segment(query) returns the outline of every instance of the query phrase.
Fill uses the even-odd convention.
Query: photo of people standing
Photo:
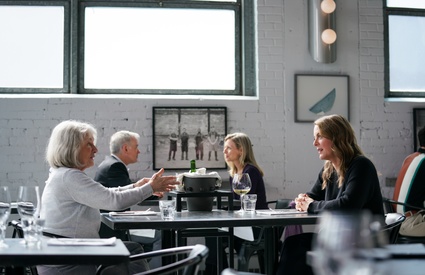
[[[222,169],[226,168],[226,164],[222,155],[217,153],[222,151],[224,142],[223,138],[227,133],[227,115],[225,107],[207,107],[203,108],[193,107],[153,107],[153,153],[154,169],[161,167],[167,169],[186,170],[190,170],[190,160],[196,160],[197,167],[203,167],[209,169]],[[203,154],[208,152],[208,158]]]

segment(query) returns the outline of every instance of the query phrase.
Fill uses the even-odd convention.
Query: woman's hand
[[[145,184],[149,182],[150,178],[143,178],[141,179],[135,183],[134,182],[134,187],[140,187]]]
[[[302,193],[301,194],[300,193],[296,199],[295,197],[295,208],[299,211],[307,211],[309,204],[314,201],[314,200],[307,195],[308,194]]]
[[[162,168],[150,178],[148,182],[151,186],[154,192],[155,193],[166,192],[174,190],[176,185],[181,183],[176,180],[176,176],[162,176],[164,172],[164,168]]]

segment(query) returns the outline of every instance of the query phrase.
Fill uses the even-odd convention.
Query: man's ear
[[[128,143],[127,145],[126,143],[122,145],[122,152],[127,153],[128,151]]]

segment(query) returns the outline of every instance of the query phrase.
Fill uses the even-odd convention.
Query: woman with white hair
[[[99,238],[99,229],[101,222],[99,209],[108,209],[121,210],[136,204],[150,196],[155,192],[163,192],[172,190],[177,183],[174,176],[163,176],[163,169],[153,175],[146,184],[137,183],[115,188],[107,188],[87,175],[84,170],[94,165],[94,157],[98,150],[95,146],[97,131],[91,124],[72,120],[60,122],[53,130],[46,151],[46,158],[51,168],[50,174],[43,192],[40,217],[45,220],[45,227],[44,234],[49,237],[88,238]],[[79,266],[58,265],[54,266],[37,266],[39,274],[95,274],[97,266],[83,265]],[[129,264],[130,271],[142,271],[148,269],[148,265],[144,262],[136,264]],[[127,243],[130,252],[143,251],[138,243]]]

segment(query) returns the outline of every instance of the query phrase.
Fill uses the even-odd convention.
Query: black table
[[[77,264],[81,265],[82,264],[98,265],[103,264],[113,265],[128,262],[130,254],[126,247],[121,240],[117,239],[115,245],[111,246],[55,246],[47,245],[48,238],[43,238],[42,243],[40,248],[34,247],[26,247],[21,238],[6,238],[5,243],[10,247],[6,248],[0,248],[0,266],[22,266],[45,265],[68,264],[72,265]]]
[[[48,238],[43,239],[40,247],[26,247],[21,238],[6,238],[5,243],[9,246],[6,248],[0,248],[0,266],[6,267],[5,274],[26,274],[25,267],[30,267],[38,265],[85,265],[115,265],[128,263],[130,254],[126,247],[121,240],[117,239],[115,245],[109,246],[52,246],[47,244]]]
[[[319,215],[303,214],[265,215],[251,215],[249,214],[241,215],[233,211],[214,210],[209,212],[195,211],[184,211],[176,213],[175,220],[171,221],[163,221],[159,214],[155,216],[110,216],[107,214],[102,214],[102,222],[114,230],[143,229],[157,229],[162,230],[163,243],[164,247],[169,247],[175,244],[175,230],[191,228],[230,227],[229,228],[248,226],[256,226],[265,227],[266,231],[265,236],[266,249],[265,254],[266,264],[266,274],[274,274],[277,253],[276,248],[277,241],[273,233],[274,227],[292,225],[315,224]]]

